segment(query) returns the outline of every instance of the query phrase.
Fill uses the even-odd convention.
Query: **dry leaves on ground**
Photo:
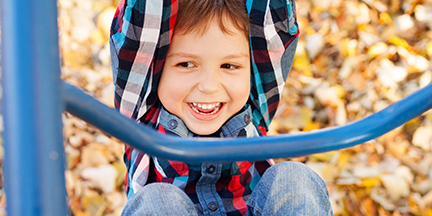
[[[301,34],[294,62],[277,115],[271,126],[270,135],[313,130],[352,122],[382,109],[430,83],[432,79],[431,63],[432,51],[432,0],[381,1],[375,0],[297,0],[297,11]],[[303,162],[313,169],[326,181],[335,215],[432,215],[432,112],[428,112],[379,138],[348,149],[301,157],[277,160],[294,160]],[[65,147],[67,157],[66,186],[69,197],[68,204],[73,215],[80,216],[119,215],[126,201],[123,189],[125,170],[122,160],[123,144],[70,115],[63,115]],[[110,23],[118,0],[59,0],[59,23],[63,78],[69,82],[84,89],[112,108],[113,89],[109,56],[108,38]],[[2,190],[0,195],[4,198]]]

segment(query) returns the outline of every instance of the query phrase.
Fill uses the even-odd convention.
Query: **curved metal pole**
[[[186,162],[219,161],[232,161],[259,160],[271,158],[293,157],[340,149],[354,146],[380,136],[399,126],[432,108],[432,84],[401,100],[391,105],[385,109],[361,120],[350,123],[346,125],[295,134],[291,134],[254,138],[223,139],[219,138],[202,138],[184,139],[172,136],[160,134],[147,126],[138,124],[99,102],[72,85],[65,84],[64,97],[67,111],[126,143],[149,154],[168,159]]]

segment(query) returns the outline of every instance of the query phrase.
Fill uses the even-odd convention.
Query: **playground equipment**
[[[361,120],[342,126],[292,135],[285,135],[247,139],[243,138],[229,140],[225,139],[183,139],[159,134],[153,130],[138,124],[104,105],[75,87],[61,81],[60,75],[56,0],[25,0],[19,1],[1,0],[2,40],[2,84],[4,96],[2,102],[5,127],[4,136],[5,159],[4,168],[8,215],[34,215],[55,216],[67,214],[66,195],[64,175],[64,164],[61,113],[65,110],[132,146],[159,157],[188,162],[209,161],[233,161],[300,156],[350,147],[377,137],[399,126],[432,108],[432,84],[381,111]]]

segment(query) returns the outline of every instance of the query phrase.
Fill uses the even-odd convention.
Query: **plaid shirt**
[[[122,114],[139,122],[150,126],[163,133],[174,134],[183,137],[188,137],[192,134],[177,117],[177,128],[185,128],[173,130],[165,120],[165,114],[170,118],[176,118],[164,110],[157,96],[157,89],[164,62],[172,36],[178,7],[178,0],[122,0],[118,7],[113,20],[110,39],[111,59],[115,88],[115,106]],[[247,111],[250,121],[242,127],[229,121],[221,129],[221,137],[255,136],[265,135],[269,125],[275,113],[280,100],[282,91],[295,53],[284,54],[286,50],[298,36],[299,32],[295,14],[295,5],[293,1],[273,0],[245,0],[250,22],[249,36],[251,53],[251,88],[250,97],[242,113]],[[188,164],[160,159],[147,155],[127,146],[124,158],[128,172],[126,178],[126,190],[128,197],[132,196],[135,192],[150,182],[167,182],[178,186],[186,192],[199,209],[205,213],[209,210],[204,204],[217,203],[221,211],[225,211],[229,215],[239,215],[245,213],[245,201],[263,172],[272,164],[268,162],[244,162],[212,164],[205,163],[199,164]],[[212,175],[217,175],[212,182],[208,179],[206,170],[213,164],[215,170]],[[224,133],[224,128],[238,127],[242,128],[233,133]],[[288,56],[288,67],[282,67],[282,56]],[[202,190],[219,195],[214,197],[207,197]],[[238,114],[233,119],[241,119]]]
[[[203,163],[189,164],[149,156],[133,148],[127,147],[126,154],[126,162],[129,169],[129,174],[133,174],[126,183],[126,188],[128,188],[128,196],[132,195],[146,184],[154,182],[163,182],[172,184],[183,190],[190,198],[195,205],[199,215],[209,215],[210,211],[214,215],[243,215],[246,211],[246,202],[255,186],[261,178],[262,175],[267,168],[274,164],[273,160],[250,162],[249,161],[230,163]],[[233,138],[242,136],[251,137],[260,135],[256,128],[250,120],[251,113],[251,109],[247,108],[228,121],[219,131],[221,137],[228,137]],[[175,116],[170,114],[162,108],[157,123],[157,130],[162,133],[184,137],[197,137],[191,132],[190,132],[181,120]],[[213,211],[209,209],[208,205],[214,205],[218,208]]]

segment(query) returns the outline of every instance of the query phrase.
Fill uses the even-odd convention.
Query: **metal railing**
[[[4,183],[7,196],[7,214],[12,216],[29,215],[41,215],[54,216],[65,215],[67,210],[64,171],[64,156],[61,115],[64,106],[61,97],[61,84],[60,75],[56,0],[1,0],[2,38],[2,73],[4,133],[4,147],[5,151],[4,164]]]
[[[116,111],[104,105],[74,86],[61,82],[60,75],[56,0],[1,0],[2,28],[2,72],[4,131],[5,160],[4,165],[5,188],[7,196],[7,215],[34,215],[55,216],[67,214],[66,195],[64,172],[64,155],[62,131],[61,113],[65,110],[126,143],[150,154],[174,160],[189,162],[208,161],[236,161],[299,156],[345,148],[373,139],[399,126],[432,108],[432,84],[381,111],[361,120],[342,126],[301,133],[293,135],[289,134],[269,137],[228,139],[184,139],[160,134],[121,115]]]
[[[213,161],[233,161],[258,160],[272,158],[294,157],[346,148],[362,143],[380,136],[399,126],[432,108],[432,84],[374,114],[362,119],[345,125],[306,132],[263,137],[227,139],[219,138],[181,138],[160,134],[153,129],[135,122],[121,115],[116,111],[106,106],[72,85],[65,84],[64,99],[67,111],[111,135],[116,137],[124,142],[149,154],[178,161],[190,162]]]

